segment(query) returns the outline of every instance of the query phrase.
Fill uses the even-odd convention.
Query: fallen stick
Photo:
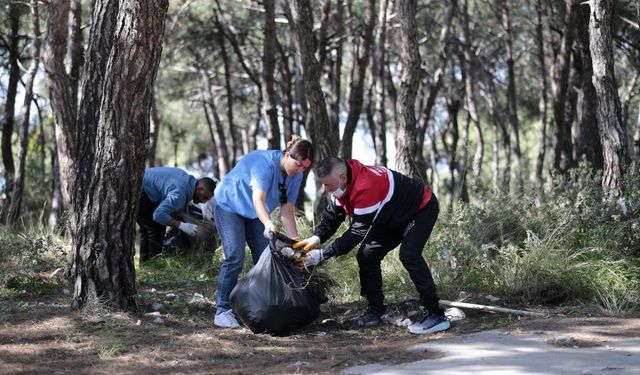
[[[523,310],[519,310],[485,305],[475,304],[460,302],[456,302],[444,300],[440,300],[439,303],[444,306],[463,308],[478,309],[476,310],[490,311],[506,313],[510,313],[519,315],[544,317],[548,316],[548,314]]]

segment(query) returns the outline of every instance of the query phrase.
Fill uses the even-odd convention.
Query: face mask
[[[345,192],[342,188],[338,188],[330,194],[335,198],[339,198],[343,196],[344,196]]]

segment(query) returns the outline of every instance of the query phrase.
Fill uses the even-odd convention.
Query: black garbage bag
[[[327,301],[326,292],[327,282],[320,283],[316,280],[309,280],[316,274],[294,267],[293,262],[282,255],[280,251],[283,247],[291,245],[294,241],[277,233],[270,242],[269,246],[262,254],[258,262],[237,284],[230,294],[230,304],[236,316],[254,333],[267,333],[277,336],[283,336],[312,322],[319,316],[321,304]]]
[[[163,241],[163,248],[178,253],[194,249],[199,249],[207,251],[214,252],[217,245],[217,230],[213,221],[204,218],[201,209],[191,203],[185,212],[178,212],[174,214],[174,218],[184,222],[198,225],[198,231],[193,235],[189,235],[176,228],[172,228],[167,232]]]

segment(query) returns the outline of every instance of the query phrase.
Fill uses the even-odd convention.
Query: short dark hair
[[[197,182],[198,185],[204,187],[206,191],[206,192],[210,192],[213,193],[215,189],[217,184],[216,181],[211,178],[207,177],[206,177],[199,179]]]
[[[314,148],[312,143],[307,140],[302,139],[297,135],[294,134],[289,142],[287,142],[287,147],[285,151],[287,152],[296,159],[304,160],[307,159],[313,162],[314,158]]]
[[[325,177],[331,174],[335,168],[339,165],[345,166],[345,161],[337,157],[329,156],[318,163],[316,170],[316,175],[320,178]]]

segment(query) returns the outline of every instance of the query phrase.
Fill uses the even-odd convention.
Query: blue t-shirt
[[[249,153],[240,159],[236,166],[227,174],[217,186],[214,194],[216,205],[227,211],[236,213],[251,220],[257,218],[257,214],[253,204],[252,197],[253,187],[266,192],[265,204],[269,214],[280,205],[280,195],[278,185],[283,182],[286,186],[287,198],[288,202],[295,204],[303,175],[302,173],[284,178],[280,169],[280,162],[283,152],[279,150],[257,150]]]
[[[196,188],[197,179],[180,169],[168,167],[155,167],[153,168],[147,168],[144,173],[143,185],[143,189],[151,202],[158,206],[153,214],[153,220],[166,226],[172,218],[170,214],[186,207],[193,198]]]

